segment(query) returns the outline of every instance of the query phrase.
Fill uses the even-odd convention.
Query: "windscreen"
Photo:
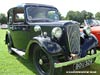
[[[26,9],[27,17],[29,21],[58,21],[59,19],[59,15],[56,8],[49,7],[45,7],[41,6],[43,7],[39,6],[30,6],[32,7],[27,7]]]

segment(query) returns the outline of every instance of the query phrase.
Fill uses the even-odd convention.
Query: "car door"
[[[30,29],[28,25],[24,23],[24,18],[25,20],[24,15],[24,10],[22,9],[18,10],[20,9],[15,8],[9,11],[11,12],[8,13],[9,17],[8,15],[9,23],[9,28],[10,32],[14,47],[18,49],[20,49],[25,50],[30,39],[30,30],[28,29]]]
[[[96,27],[91,27],[91,31],[93,35],[94,34],[96,37],[98,41],[98,47],[100,47],[100,26],[94,26]]]

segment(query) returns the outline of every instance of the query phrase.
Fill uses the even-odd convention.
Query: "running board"
[[[15,48],[11,48],[15,53],[22,57],[23,56],[25,55],[25,52],[19,50]]]
[[[57,68],[64,67],[62,66],[67,66],[81,62],[88,60],[100,55],[100,52],[99,52],[96,54],[88,56],[78,59],[70,61],[59,63],[54,63],[54,67]]]

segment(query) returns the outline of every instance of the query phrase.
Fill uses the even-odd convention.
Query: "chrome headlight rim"
[[[62,36],[62,32],[63,32],[61,28],[59,27],[55,27],[52,29],[52,33],[51,33],[53,37],[57,38],[58,39]]]

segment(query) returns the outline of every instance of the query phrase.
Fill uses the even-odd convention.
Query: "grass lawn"
[[[34,68],[32,64],[33,63],[28,60],[26,60],[16,55],[10,55],[7,51],[7,47],[4,42],[4,38],[6,31],[7,30],[0,29],[0,75],[36,75]],[[98,56],[94,64],[90,66],[83,69],[81,70],[84,71],[96,71],[96,73],[94,74],[89,74],[91,73],[85,75],[100,75],[100,56]],[[66,74],[66,70],[65,70],[63,75],[68,75],[70,74]],[[82,74],[78,73],[80,74],[73,74],[76,75],[84,75]]]
[[[24,59],[16,55],[10,55],[7,50],[7,47],[4,42],[4,38],[6,31],[7,30],[1,30],[0,28],[0,75],[36,75],[34,71],[34,69],[32,63],[30,63],[30,61]]]

